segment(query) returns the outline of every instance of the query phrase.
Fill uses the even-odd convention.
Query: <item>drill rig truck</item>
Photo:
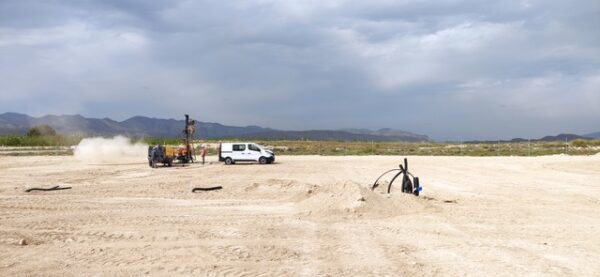
[[[194,161],[192,143],[193,139],[193,135],[195,132],[195,121],[189,119],[189,115],[185,114],[185,129],[182,131],[183,135],[182,139],[183,145],[177,146],[167,146],[159,145],[149,146],[148,151],[148,158],[149,166],[155,168],[161,163],[165,166],[172,166],[174,161],[177,161],[182,164],[190,163]]]

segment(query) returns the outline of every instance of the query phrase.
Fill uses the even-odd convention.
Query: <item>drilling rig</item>
[[[195,121],[190,119],[188,113],[185,116],[185,127],[182,132],[182,145],[178,146],[159,145],[149,146],[148,151],[148,156],[149,166],[155,168],[161,163],[165,166],[172,166],[175,160],[182,164],[192,163],[194,161],[193,150],[193,136],[195,132]]]
[[[192,162],[194,161],[193,154],[193,149],[192,145],[193,141],[193,135],[195,132],[195,121],[190,119],[188,114],[185,114],[185,130],[184,128],[183,133],[184,135],[183,140],[185,151],[185,153],[181,153],[181,158],[179,158],[182,163],[187,163]]]

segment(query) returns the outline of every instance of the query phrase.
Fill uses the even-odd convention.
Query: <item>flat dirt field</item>
[[[494,276],[550,275],[600,276],[600,156],[503,157],[409,157],[410,170],[420,178],[424,189],[420,197],[403,194],[397,188],[388,196],[381,187],[372,192],[368,187],[380,173],[398,166],[403,157],[364,156],[360,157],[281,156],[274,165],[241,164],[226,166],[213,160],[208,165],[150,169],[144,158],[122,159],[112,163],[89,164],[68,156],[0,157],[0,276],[76,275],[134,275],[265,276],[368,276],[457,275]],[[27,187],[72,186],[71,190],[23,192]],[[192,187],[222,185],[222,190],[192,193]]]

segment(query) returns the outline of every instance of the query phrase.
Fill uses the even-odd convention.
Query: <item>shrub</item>
[[[38,125],[33,127],[28,130],[27,135],[29,137],[49,136],[54,136],[56,135],[56,131],[54,129],[47,125]]]

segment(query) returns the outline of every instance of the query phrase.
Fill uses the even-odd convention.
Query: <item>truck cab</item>
[[[258,144],[251,142],[236,142],[232,143],[221,143],[219,147],[219,161],[225,162],[225,164],[230,165],[240,161],[257,162],[261,164],[269,164],[275,162],[275,156],[273,152]]]

